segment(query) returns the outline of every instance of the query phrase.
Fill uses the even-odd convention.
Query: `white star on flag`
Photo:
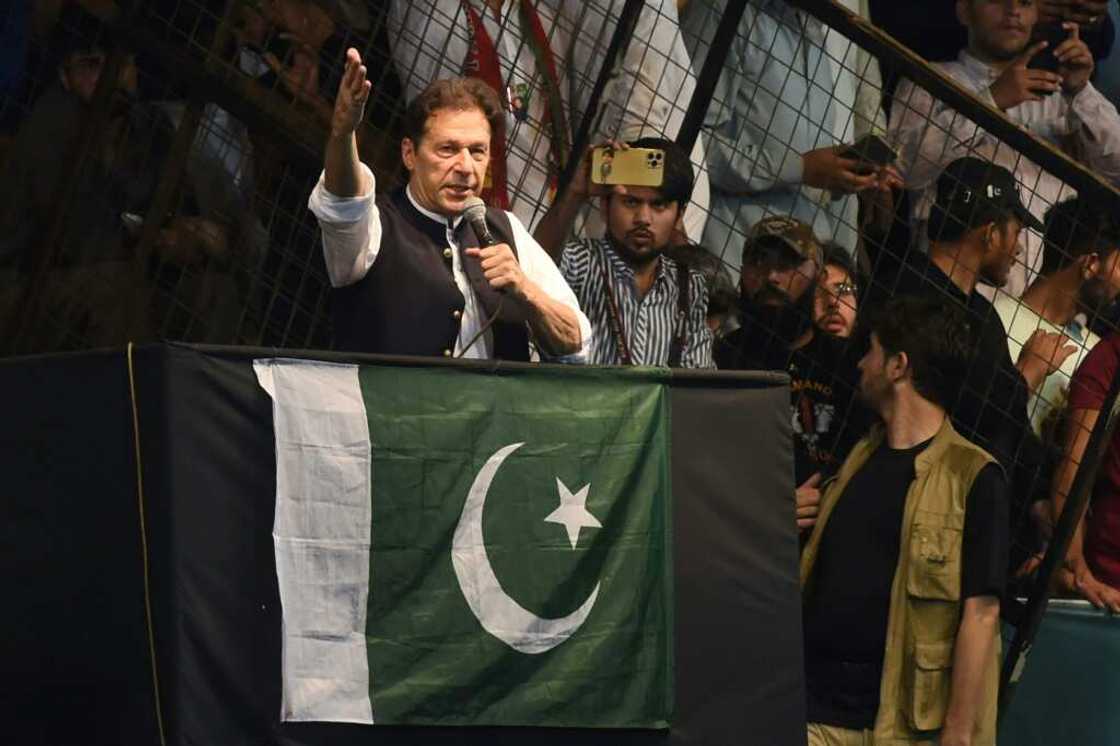
[[[572,549],[576,549],[580,529],[584,527],[602,528],[601,523],[586,509],[586,502],[589,492],[590,482],[574,494],[570,490],[559,478],[556,479],[561,505],[543,520],[565,526]]]

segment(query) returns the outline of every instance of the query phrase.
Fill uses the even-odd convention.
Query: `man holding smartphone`
[[[712,368],[712,333],[706,322],[708,290],[702,275],[663,255],[680,225],[693,188],[694,172],[688,155],[673,142],[657,138],[644,138],[633,142],[589,149],[569,189],[561,194],[538,226],[535,237],[557,261],[561,271],[591,321],[593,342],[589,363],[605,365],[644,365],[698,368]],[[588,197],[599,197],[607,236],[561,243]],[[593,161],[600,165],[593,178]]]
[[[1080,35],[1080,27],[1073,21],[1062,22],[1051,42],[1040,38],[1039,6],[1030,0],[956,0],[957,17],[968,30],[968,47],[961,51],[956,61],[934,65],[1019,125],[1059,147],[1108,180],[1120,185],[1120,114],[1089,82],[1094,70],[1093,56]],[[895,94],[890,126],[891,140],[900,146],[899,168],[913,197],[911,226],[914,242],[924,249],[928,244],[926,227],[935,195],[937,178],[946,164],[966,155],[986,159],[1008,168],[1030,191],[1025,195],[1027,207],[1037,219],[1052,205],[1071,195],[1062,182],[910,81],[902,81]],[[1039,235],[1028,234],[1024,251],[1003,290],[1013,297],[1019,297],[1041,269],[1042,241]],[[1050,56],[1055,71],[1047,70],[1039,54]]]
[[[714,92],[702,130],[707,137],[708,171],[711,188],[711,211],[702,242],[734,270],[743,244],[755,224],[769,215],[788,215],[808,225],[817,236],[839,237],[854,252],[855,232],[840,230],[842,223],[852,221],[845,195],[876,192],[900,185],[893,170],[843,155],[844,146],[836,143],[837,119],[848,117],[848,109],[838,103],[825,28],[815,17],[779,0],[759,0],[747,4]],[[696,65],[701,68],[722,17],[718,4],[691,2],[682,13],[682,26]]]

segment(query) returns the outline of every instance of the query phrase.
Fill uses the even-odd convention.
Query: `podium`
[[[672,447],[673,710],[668,729],[395,726],[281,722],[281,609],[272,536],[276,494],[276,463],[271,401],[253,374],[254,359],[283,357],[391,368],[406,378],[421,369],[443,368],[471,381],[515,378],[533,366],[255,349],[155,345],[126,349],[0,361],[0,380],[7,395],[2,569],[7,595],[0,618],[0,727],[6,743],[33,744],[332,744],[689,744],[750,743],[780,746],[804,743],[804,700],[791,438],[786,378],[776,374],[656,371],[675,403],[670,424],[674,444],[703,442],[701,451],[687,455]],[[598,376],[607,385],[618,372],[606,368],[580,372],[556,368],[556,375]]]

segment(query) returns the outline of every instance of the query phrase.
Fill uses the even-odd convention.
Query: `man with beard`
[[[813,504],[817,485],[836,470],[850,446],[862,435],[867,423],[862,407],[852,405],[857,373],[844,339],[816,331],[812,322],[816,293],[824,262],[822,246],[809,226],[791,217],[770,216],[756,222],[744,247],[740,273],[740,328],[726,337],[716,349],[716,363],[720,369],[777,370],[791,375],[791,421],[795,437],[795,478],[806,494],[798,494],[800,507],[807,509]],[[811,525],[811,513],[805,513],[802,529]]]
[[[956,430],[992,454],[1009,473],[1016,502],[1011,513],[1017,518],[1026,514],[1026,505],[1047,496],[1049,483],[1045,452],[1028,419],[1029,395],[1075,351],[1063,334],[1038,329],[1031,333],[1014,362],[1008,349],[1007,334],[992,304],[976,290],[982,280],[997,288],[1004,286],[1020,249],[1019,236],[1026,226],[1041,231],[1043,226],[1023,205],[1015,177],[1006,169],[984,160],[965,158],[952,162],[939,177],[928,228],[931,243],[928,255],[913,251],[893,275],[880,260],[868,305],[872,311],[894,296],[918,296],[964,312],[968,318],[968,372],[953,382],[956,393],[946,404]],[[1013,544],[1015,568],[1030,555],[1034,538],[1020,535]]]
[[[824,273],[818,280],[814,304],[813,321],[816,332],[843,338],[850,338],[855,328],[859,289],[857,268],[850,255],[843,247],[831,243],[825,246],[824,263]]]
[[[823,497],[820,517],[800,559],[803,596],[809,746],[876,744],[994,745],[999,668],[999,612],[1008,554],[1006,477],[991,455],[957,433],[946,410],[955,396],[955,381],[966,374],[970,361],[967,324],[960,309],[933,300],[908,297],[892,300],[873,319],[869,349],[860,362],[860,396],[883,422],[855,446]]]
[[[404,117],[401,156],[410,176],[406,188],[375,198],[374,175],[359,159],[355,135],[371,87],[357,50],[350,48],[336,101],[325,157],[325,170],[308,201],[323,231],[324,252],[330,281],[336,287],[335,312],[336,347],[356,351],[485,359],[530,360],[530,337],[538,354],[554,359],[583,359],[591,339],[590,326],[553,262],[513,214],[495,209],[486,210],[486,221],[497,243],[480,248],[483,239],[461,215],[470,200],[480,193],[490,160],[491,131],[503,115],[497,94],[483,82],[472,79],[437,80],[410,102]]]
[[[934,65],[987,105],[1001,111],[1013,122],[1063,150],[1112,183],[1120,183],[1120,118],[1115,107],[1090,84],[1094,62],[1076,23],[1069,21],[1060,24],[1066,39],[1048,50],[1046,42],[1031,42],[1041,6],[1031,0],[956,0],[957,17],[968,30],[968,47],[961,51],[956,61]],[[903,81],[895,92],[888,135],[901,151],[897,166],[911,192],[913,239],[924,249],[937,177],[946,164],[960,157],[974,155],[1004,166],[1031,189],[1026,204],[1036,218],[1070,193],[1060,180],[910,81]],[[1028,233],[1022,258],[1013,268],[1003,291],[1018,299],[1033,280],[1042,263],[1042,243],[1039,237]],[[1032,59],[1045,48],[1059,60],[1056,73],[1030,67]],[[992,287],[984,290],[988,298],[995,296]]]
[[[869,301],[872,309],[899,295],[916,295],[964,309],[969,320],[971,365],[968,376],[959,382],[959,395],[948,405],[957,429],[996,456],[1009,469],[1014,462],[1024,433],[1030,433],[1027,411],[1028,396],[1074,352],[1063,335],[1038,328],[1026,339],[1015,362],[1008,351],[1007,334],[994,307],[976,288],[982,281],[999,288],[1005,284],[1021,247],[1018,237],[1026,226],[1041,231],[1043,226],[1023,205],[1016,180],[1007,169],[977,158],[962,158],[950,164],[939,177],[928,227],[930,246],[928,255],[912,251],[903,264],[888,269],[882,260],[876,270]]]
[[[697,368],[712,368],[712,333],[707,323],[708,291],[703,275],[664,255],[689,203],[693,185],[693,168],[688,156],[674,143],[660,138],[643,138],[617,148],[649,148],[664,152],[661,186],[617,185],[613,188],[592,184],[590,177],[590,152],[586,154],[578,175],[540,224],[550,236],[564,235],[587,196],[598,196],[606,229],[606,238],[575,240],[563,246],[558,259],[560,270],[591,319],[594,342],[589,362],[604,365],[646,365]],[[556,243],[551,239],[544,240],[545,246]]]
[[[1092,320],[1103,313],[1115,300],[1120,290],[1120,227],[1103,211],[1095,210],[1082,199],[1076,198],[1058,204],[1047,212],[1045,224],[1045,247],[1041,274],[1023,295],[1021,303],[1008,296],[1000,295],[993,304],[1007,332],[1009,351],[1017,357],[1025,342],[1037,329],[1064,335],[1072,341],[1074,352],[1035,389],[1029,403],[1030,419],[1036,434],[1043,435],[1044,422],[1049,435],[1052,428],[1051,414],[1062,411],[1068,392],[1070,379],[1081,362],[1100,339],[1087,328]]]

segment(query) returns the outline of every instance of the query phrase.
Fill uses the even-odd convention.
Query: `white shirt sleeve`
[[[908,79],[903,79],[896,90],[887,135],[898,147],[900,155],[897,165],[908,187],[913,190],[924,189],[935,182],[945,165],[961,157],[974,155],[982,144],[987,144],[991,136],[964,115],[957,112]],[[997,108],[987,88],[976,90],[976,86],[971,86],[975,95],[985,104]],[[968,81],[962,81],[950,71],[941,69],[967,86]]]
[[[1120,185],[1120,117],[1115,106],[1089,83],[1069,102],[1071,116],[1074,120],[1072,130],[1081,142],[1083,160],[1087,166],[1114,184]]]
[[[576,314],[580,328],[581,346],[577,352],[567,355],[551,358],[552,362],[585,364],[588,360],[591,348],[592,332],[589,320],[581,309],[574,293],[567,283],[553,260],[536,241],[517,217],[508,212],[517,248],[518,259],[523,273],[543,290],[549,297],[571,308]]]
[[[331,194],[324,186],[324,171],[308,199],[308,206],[318,220],[322,234],[324,255],[329,278],[332,287],[343,287],[357,282],[365,276],[373,265],[379,252],[382,230],[378,209],[375,202],[376,186],[373,174],[365,164],[361,162],[360,167],[369,179],[370,189],[367,194],[351,198],[341,198]]]

